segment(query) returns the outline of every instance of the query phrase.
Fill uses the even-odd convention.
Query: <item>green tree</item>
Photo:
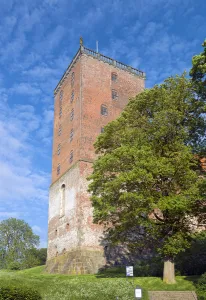
[[[192,81],[196,84],[196,90],[199,96],[202,98],[206,99],[206,40],[205,40],[202,45],[204,49],[202,50],[204,51],[197,55],[195,55],[192,59],[192,67],[190,71],[190,76],[192,77]]]
[[[15,218],[10,218],[1,222],[0,223],[0,264],[2,268],[7,268],[10,264],[17,263],[21,264],[24,259],[25,259],[27,251],[33,247],[38,246],[39,242],[39,237],[33,233],[31,227],[26,223],[22,220],[19,220]]]
[[[25,268],[29,268],[37,266],[46,264],[47,253],[47,249],[45,248],[35,249],[37,248],[32,248],[28,250],[27,250],[25,254],[25,257],[22,263],[24,269]]]
[[[205,105],[206,99],[206,40],[205,40],[202,45],[203,46],[203,50],[200,54],[196,55],[192,58],[192,67],[190,71],[190,75],[192,80],[194,90],[196,94],[196,97],[194,97],[194,102],[196,106],[197,111],[199,109],[205,113],[206,111],[206,103]],[[206,153],[205,151],[206,147],[206,136],[203,131],[200,135],[201,139],[201,140],[198,141],[199,150],[198,151],[200,156],[205,157]],[[202,125],[198,123],[203,121],[202,117],[201,119],[197,118],[197,114],[193,119],[193,125],[194,125],[192,134],[197,135],[201,129],[202,130],[203,130],[204,126],[200,126]]]
[[[197,150],[206,126],[203,114],[203,107],[196,104],[192,83],[183,76],[167,79],[164,83],[149,90],[146,90],[132,99],[120,117],[106,126],[104,132],[97,139],[95,146],[98,157],[93,166],[93,174],[89,177],[90,183],[89,190],[92,194],[91,198],[94,209],[94,222],[106,224],[105,233],[113,243],[119,243],[124,244],[131,248],[141,248],[146,244],[158,251],[164,261],[163,280],[168,283],[175,283],[174,260],[177,254],[185,250],[190,244],[190,237],[195,228],[195,224],[204,200],[205,175],[199,167],[199,163]],[[194,128],[200,130],[194,135]],[[193,122],[194,117],[198,119],[198,122]]]

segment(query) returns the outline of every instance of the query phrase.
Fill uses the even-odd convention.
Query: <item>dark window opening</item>
[[[72,130],[71,128],[70,135],[70,142],[73,140],[74,132],[73,128]]]
[[[60,118],[62,115],[62,107],[60,107],[59,116]]]
[[[106,106],[105,105],[101,105],[101,115],[108,115],[108,110]]]
[[[75,85],[74,84],[75,74],[73,71],[71,78],[71,86]]]
[[[70,228],[70,224],[68,222],[66,225],[66,229],[68,232]]]
[[[74,91],[72,91],[71,98],[71,104],[73,102],[74,98]]]
[[[70,153],[70,163],[74,162],[73,161],[73,149]]]
[[[58,164],[57,171],[57,175],[61,174],[60,173],[60,164]]]
[[[61,144],[59,144],[58,147],[57,154],[60,155],[61,149]]]
[[[58,134],[60,137],[62,130],[62,129],[61,125],[59,125]]]
[[[72,121],[74,118],[74,110],[73,108],[70,114],[70,120]]]
[[[112,81],[116,82],[117,80],[117,74],[113,72],[111,76]]]
[[[104,127],[101,127],[101,133],[105,132],[104,131]]]
[[[118,95],[116,90],[112,90],[112,99],[115,100],[118,98]]]
[[[59,96],[60,102],[61,103],[63,99],[63,90],[61,90],[60,93],[60,98]]]

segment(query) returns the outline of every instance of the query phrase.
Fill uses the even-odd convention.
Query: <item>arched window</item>
[[[74,129],[71,129],[70,134],[70,143],[73,139],[74,133]]]
[[[68,232],[70,228],[70,224],[68,222],[66,225],[66,229]]]
[[[62,106],[60,106],[59,114],[59,118],[61,118],[62,114]]]
[[[74,109],[72,109],[70,115],[70,120],[72,121],[74,118]]]
[[[101,105],[101,115],[106,115],[104,116],[108,115],[108,110],[106,105]]]
[[[57,175],[61,174],[60,173],[60,164],[58,164],[57,169]]]
[[[61,144],[58,145],[57,154],[60,155],[61,149]]]
[[[62,127],[63,126],[59,125],[58,134],[58,136],[60,136],[62,131]]]
[[[118,94],[116,90],[112,90],[112,99],[115,100],[118,98]]]
[[[73,87],[74,84],[75,74],[76,73],[72,72],[71,81],[71,86]]]
[[[73,102],[74,98],[74,89],[71,94],[71,104]]]
[[[65,212],[65,184],[62,184],[60,192],[60,217],[64,216]]]
[[[114,72],[112,72],[111,77],[112,81],[115,82],[117,81],[117,74]]]
[[[73,161],[73,150],[71,150],[70,155],[70,163],[74,162]]]
[[[59,98],[60,102],[60,106],[61,105],[63,98],[63,89],[62,91],[61,89]]]

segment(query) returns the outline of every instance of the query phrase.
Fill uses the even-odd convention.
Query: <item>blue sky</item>
[[[102,0],[0,0],[0,6],[0,162],[0,220],[12,217],[23,219],[31,225],[35,233],[39,234],[41,238],[41,246],[46,246],[47,231],[48,190],[50,182],[53,115],[53,90],[61,77],[79,46],[79,37],[83,36],[85,45],[95,50],[96,40],[99,40],[99,52],[138,68],[147,74],[146,86],[150,87],[161,82],[168,76],[181,73],[191,68],[191,56],[202,51],[201,45],[206,36],[206,23],[205,19],[206,5],[205,0]]]

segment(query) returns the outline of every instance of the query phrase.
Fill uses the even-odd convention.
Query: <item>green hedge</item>
[[[28,287],[22,286],[7,285],[8,286],[0,286],[0,300],[42,300],[42,298],[40,294],[37,290],[32,289]]]

